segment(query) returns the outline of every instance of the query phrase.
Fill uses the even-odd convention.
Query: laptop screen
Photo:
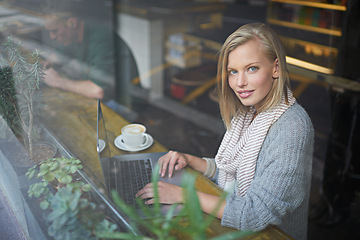
[[[105,122],[103,114],[101,107],[101,103],[100,99],[97,99],[97,150],[100,163],[103,175],[104,183],[106,187],[107,193],[108,198],[110,194],[110,170],[112,167],[111,155],[106,129]],[[99,196],[100,196],[109,208],[110,213],[113,218],[119,225],[121,229],[132,232],[137,234],[136,230],[129,224],[118,210],[113,205],[109,200],[109,199],[103,196],[103,191],[98,191]]]
[[[111,154],[106,129],[105,122],[101,107],[101,101],[99,98],[97,101],[97,150],[100,163],[103,175],[103,178],[105,182],[105,185],[109,193],[110,180],[109,175],[109,174],[111,166],[111,160],[110,162],[111,156]]]
[[[101,106],[101,102],[99,98],[97,101],[97,150],[100,159],[106,158],[110,158],[111,156],[110,149],[108,145],[108,140],[106,130],[105,122],[102,111]]]

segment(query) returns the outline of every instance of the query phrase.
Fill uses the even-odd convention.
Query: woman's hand
[[[209,214],[214,214],[217,218],[221,219],[225,208],[226,203],[224,199],[221,199],[221,197],[197,191],[198,196],[201,208],[203,211]],[[158,189],[159,203],[167,204],[184,203],[183,194],[183,188],[175,185],[160,181],[158,184]],[[154,187],[153,183],[149,183],[142,189],[136,194],[136,197],[140,197],[142,199],[147,199],[144,204],[154,204],[155,202]],[[216,213],[213,209],[217,209]],[[220,206],[219,201],[221,201]]]
[[[169,152],[160,158],[158,162],[160,168],[159,169],[159,173],[161,177],[165,177],[166,171],[168,168],[168,177],[172,177],[174,170],[179,170],[183,168],[189,164],[189,160],[187,155],[185,154],[174,151],[169,151]]]
[[[183,197],[182,188],[178,186],[164,182],[159,181],[161,182],[158,182],[158,187],[159,203],[170,204],[179,203],[183,203]],[[147,204],[153,204],[155,203],[155,199],[154,188],[153,183],[149,183],[142,189],[136,194],[136,197],[140,197],[142,199],[149,199],[144,203]]]

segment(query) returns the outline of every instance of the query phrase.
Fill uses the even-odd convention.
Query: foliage
[[[16,131],[22,127],[19,124],[18,117],[16,113],[17,112],[16,99],[16,94],[14,82],[12,79],[12,73],[10,67],[5,67],[1,66],[0,71],[0,114],[4,119],[5,121],[0,122],[0,138],[9,138],[10,136],[7,130],[8,126]]]
[[[42,198],[40,206],[43,210],[51,210],[47,217],[50,224],[47,233],[55,239],[98,239],[95,234],[96,231],[107,232],[113,232],[117,229],[115,225],[106,220],[102,212],[97,210],[96,204],[89,201],[85,194],[91,189],[90,185],[80,180],[75,177],[78,170],[83,169],[80,160],[73,158],[51,158],[43,161],[37,166],[31,167],[25,175],[30,179],[35,177],[41,179],[42,181],[35,183],[30,186],[28,191],[29,197]],[[57,190],[53,194],[52,187],[53,185]]]
[[[16,42],[12,37],[8,37],[2,48],[3,52],[2,56],[1,71],[2,71],[1,82],[3,87],[1,93],[2,104],[0,106],[0,112],[5,120],[9,123],[10,128],[14,131],[14,133],[23,137],[25,146],[32,158],[33,154],[33,139],[36,133],[36,129],[34,126],[34,116],[36,113],[36,105],[40,102],[41,96],[39,89],[39,83],[43,80],[44,70],[40,62],[39,51],[35,50],[29,55],[24,53],[21,48],[21,42]],[[5,126],[0,126],[1,130]]]
[[[206,230],[215,218],[211,215],[204,217],[196,192],[193,187],[195,183],[195,176],[189,174],[183,177],[184,196],[185,202],[180,213],[174,217],[174,212],[177,205],[172,205],[166,216],[162,216],[160,208],[159,198],[157,188],[158,174],[154,174],[152,180],[154,184],[155,194],[155,203],[153,208],[149,208],[139,199],[136,199],[147,218],[140,217],[134,208],[127,206],[119,196],[114,192],[112,194],[113,199],[117,207],[126,215],[131,219],[131,224],[135,231],[125,232],[119,232],[116,225],[107,221],[102,213],[96,210],[96,204],[92,203],[83,195],[91,189],[89,185],[75,178],[76,172],[82,168],[80,160],[72,158],[68,159],[63,157],[61,158],[52,158],[43,161],[37,166],[30,168],[26,174],[29,179],[36,178],[42,179],[42,181],[32,184],[29,189],[28,193],[30,197],[42,198],[40,205],[42,209],[50,211],[47,218],[50,224],[48,230],[49,235],[57,239],[132,239],[151,240],[155,239],[164,240],[171,240],[176,238],[173,236],[174,231],[180,232],[188,235],[191,239],[202,240],[207,239]],[[249,231],[234,231],[211,239],[213,240],[238,239],[253,233]],[[56,185],[57,190],[54,194],[51,190],[51,185]]]
[[[104,232],[97,232],[97,236],[110,239],[131,239],[152,240],[152,239],[167,240],[176,239],[172,234],[174,230],[185,234],[196,240],[203,240],[208,239],[206,235],[206,230],[210,225],[214,219],[213,215],[209,215],[205,218],[200,206],[199,200],[194,187],[196,177],[190,173],[186,173],[187,175],[183,177],[184,197],[185,202],[180,213],[176,216],[174,216],[174,211],[177,206],[173,204],[166,216],[162,216],[161,213],[157,188],[158,174],[154,174],[152,181],[154,183],[155,201],[153,208],[147,208],[140,199],[137,199],[138,203],[145,215],[145,218],[141,218],[133,207],[127,206],[121,198],[114,192],[112,194],[113,199],[117,207],[128,216],[132,221],[132,227],[136,229],[145,228],[149,234],[143,235],[137,235],[133,232],[125,233],[114,232],[110,233]],[[211,239],[214,240],[237,239],[251,234],[254,232],[248,231],[234,231]],[[218,207],[219,207],[225,196],[222,197]],[[188,223],[184,225],[184,219]]]

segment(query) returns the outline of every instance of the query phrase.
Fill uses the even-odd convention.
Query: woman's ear
[[[273,76],[272,74],[273,79],[275,79],[279,78],[280,75],[279,70],[279,62],[277,58],[276,58],[274,62],[273,71]]]

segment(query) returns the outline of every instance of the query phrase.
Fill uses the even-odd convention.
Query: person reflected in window
[[[113,98],[115,86],[114,67],[115,67],[114,34],[109,26],[111,22],[105,19],[103,25],[95,21],[91,21],[85,18],[87,9],[91,9],[91,5],[85,5],[85,3],[72,1],[49,1],[45,9],[47,15],[45,19],[45,27],[51,40],[50,45],[55,46],[56,52],[49,57],[44,64],[46,68],[44,81],[47,85],[76,93],[92,98],[98,98],[107,100]]]
[[[307,233],[307,218],[311,178],[314,137],[314,131],[312,123],[307,113],[297,102],[290,89],[289,78],[286,65],[285,52],[278,37],[267,25],[260,23],[253,23],[242,26],[229,36],[225,42],[220,52],[218,66],[218,89],[221,114],[227,130],[221,143],[215,158],[202,158],[187,154],[174,151],[170,151],[159,160],[160,170],[159,174],[165,177],[166,171],[170,178],[174,171],[189,166],[215,181],[228,195],[216,212],[216,217],[220,218],[223,226],[243,230],[259,231],[270,225],[277,225],[284,231],[296,239],[306,239]],[[163,182],[159,182],[158,187],[160,203],[183,203],[182,188]],[[202,210],[207,213],[211,214],[221,198],[201,192],[197,192]],[[137,197],[144,199],[146,204],[154,204],[154,194],[152,182],[137,193]]]

